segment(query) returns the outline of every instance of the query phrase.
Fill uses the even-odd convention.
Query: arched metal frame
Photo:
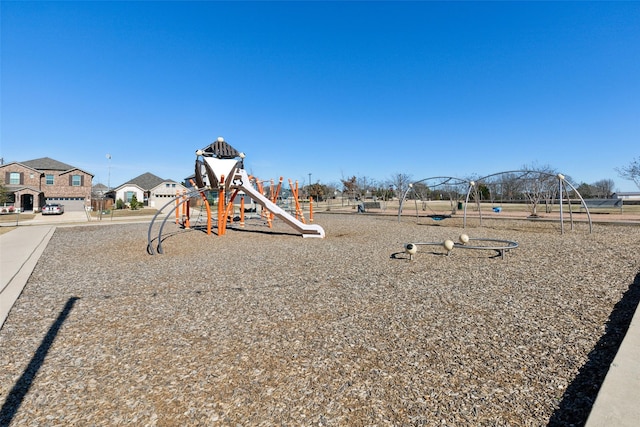
[[[573,230],[573,216],[571,206],[571,201],[566,186],[570,187],[575,193],[578,198],[587,215],[589,227],[589,233],[592,233],[592,219],[587,205],[583,198],[575,186],[565,179],[564,175],[560,173],[555,174],[547,172],[530,170],[512,170],[491,174],[474,180],[470,180],[453,177],[436,177],[426,178],[409,185],[408,189],[404,193],[400,202],[398,213],[398,221],[400,221],[402,211],[407,195],[412,191],[415,184],[422,183],[426,181],[438,179],[443,179],[447,180],[436,185],[438,186],[447,184],[452,180],[457,181],[457,185],[466,183],[468,187],[466,194],[463,213],[463,228],[466,228],[466,219],[467,207],[472,190],[477,189],[479,184],[493,177],[508,174],[520,174],[514,179],[535,179],[536,176],[546,176],[558,179],[558,196],[560,215],[561,233],[564,234],[563,194],[566,195],[566,199],[569,205],[569,212],[571,228]],[[482,214],[481,209],[478,209],[480,221],[480,225],[482,225]],[[476,203],[480,205],[480,200],[476,197]],[[416,200],[416,213],[417,211],[417,198]]]
[[[468,180],[455,177],[441,176],[436,176],[423,179],[410,184],[401,198],[398,213],[398,220],[400,221],[402,211],[406,198],[411,191],[415,191],[415,185],[418,184],[433,180],[441,180],[433,185],[427,185],[431,189],[435,189],[444,186],[455,186],[468,185],[469,181]],[[417,199],[415,199],[416,207],[416,217],[418,217]]]
[[[150,255],[154,255],[156,252],[153,247],[151,233],[152,235],[152,229],[158,216],[163,212],[165,208],[169,207],[169,205],[174,204],[174,206],[166,215],[161,224],[157,237],[158,242],[156,250],[158,254],[163,254],[162,245],[162,235],[163,229],[169,217],[173,216],[173,213],[184,203],[192,197],[196,196],[202,191],[206,191],[210,189],[208,188],[199,188],[190,190],[185,194],[177,195],[172,198],[156,212],[149,225],[147,236],[148,238],[147,251]],[[182,197],[186,199],[176,204],[175,202]]]

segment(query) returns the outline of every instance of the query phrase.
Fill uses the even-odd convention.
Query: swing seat
[[[449,218],[451,218],[451,215],[444,215],[435,214],[431,215],[427,215],[427,217],[428,217],[435,221],[440,221]]]

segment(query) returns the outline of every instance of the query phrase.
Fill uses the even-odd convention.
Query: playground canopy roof
[[[233,159],[237,157],[240,157],[240,153],[233,147],[225,141],[217,140],[202,150],[204,156],[209,157],[216,157],[220,159]]]

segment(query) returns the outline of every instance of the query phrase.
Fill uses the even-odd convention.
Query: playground
[[[298,183],[288,182],[294,203],[285,208],[279,197],[284,178],[266,192],[261,181],[244,170],[245,155],[220,138],[197,152],[191,190],[178,194],[144,223],[57,227],[1,331],[0,378],[0,424],[18,425],[263,425],[583,425],[640,300],[638,218],[621,204],[588,205],[563,175],[518,171],[490,175],[475,182],[444,176],[412,183],[399,200],[355,203],[329,200],[322,204],[300,198]],[[506,184],[521,183],[527,203],[510,198]],[[588,209],[594,207],[609,220],[597,221]],[[553,195],[562,195],[560,204],[553,202]]]
[[[560,234],[558,222],[494,218],[480,226],[471,219],[463,230],[459,217],[436,221],[405,212],[400,222],[391,207],[388,215],[359,214],[347,207],[342,211],[317,208],[314,221],[327,233],[325,238],[301,238],[300,231],[284,221],[250,221],[219,236],[167,220],[162,236],[164,253],[153,257],[146,252],[148,223],[58,227],[0,333],[0,397],[20,405],[11,416],[12,425],[383,425],[580,425],[587,417],[598,388],[610,364],[640,294],[640,243],[636,226],[597,224],[591,233],[584,222]],[[456,241],[462,232],[472,239],[489,239],[519,243],[503,258],[490,251],[453,249],[449,255],[439,246],[422,246],[411,261],[403,249],[406,243]]]
[[[190,190],[177,194],[156,212],[148,227],[146,251],[151,255],[164,253],[163,233],[170,218],[185,229],[205,229],[207,235],[211,235],[215,224],[216,234],[223,237],[236,220],[240,229],[245,229],[246,204],[255,213],[260,206],[259,219],[271,229],[276,218],[286,224],[304,238],[325,238],[325,230],[321,225],[313,224],[313,197],[308,197],[308,223],[305,217],[299,185],[288,179],[295,208],[285,209],[279,201],[284,177],[280,177],[277,188],[272,178],[268,195],[263,186],[264,181],[248,174],[244,167],[245,154],[232,146],[222,137],[218,137],[214,142],[196,151],[195,174],[190,181]],[[467,227],[467,207],[471,206],[469,217],[477,216],[479,226],[483,224],[483,198],[491,201],[491,214],[500,214],[505,208],[501,204],[519,204],[518,199],[526,199],[527,219],[557,219],[561,234],[565,234],[565,223],[568,222],[569,230],[573,231],[578,219],[574,220],[574,212],[585,213],[589,232],[593,232],[593,221],[588,204],[563,174],[532,170],[517,170],[496,173],[474,180],[443,176],[427,178],[409,184],[399,195],[397,213],[399,223],[412,200],[417,223],[425,217],[438,222],[452,219],[458,212],[462,211],[462,229]],[[404,247],[412,260],[418,246],[444,245],[449,255],[454,247],[478,250],[497,250],[503,259],[507,250],[518,248],[518,242],[492,238],[472,238],[476,242],[493,242],[493,245],[468,245],[469,236],[462,234],[467,241],[456,243],[449,239],[442,242],[420,242]],[[622,215],[623,200],[592,200],[592,208],[614,209]],[[357,214],[365,214],[369,208],[387,210],[387,201],[362,201],[357,204]],[[444,198],[448,198],[449,212],[437,213],[432,206],[438,203],[442,204]],[[192,223],[191,216],[193,212],[191,205],[199,195],[198,218]],[[212,196],[217,206],[215,216],[211,205]],[[539,215],[543,205],[546,216]],[[500,204],[495,205],[498,196]],[[327,212],[332,207],[328,203]]]

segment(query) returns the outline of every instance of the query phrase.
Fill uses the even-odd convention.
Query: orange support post
[[[269,199],[273,202],[275,202],[275,193],[274,180],[272,179],[270,180],[270,184],[269,193],[270,191]]]
[[[240,226],[243,227],[245,226],[245,196],[242,196],[240,204]]]
[[[291,190],[292,196],[294,200],[295,206],[295,215],[296,219],[299,219],[298,212],[297,193],[297,189],[294,187],[291,179],[289,179],[288,182]]]
[[[262,181],[261,181],[256,178],[256,186],[260,194],[264,195],[264,191],[262,183]],[[262,209],[261,212],[261,218],[264,218],[268,220],[269,222],[269,214],[267,210],[266,209]]]
[[[274,202],[274,191],[275,193],[274,184],[274,180],[270,179],[269,195],[268,198],[270,201]],[[274,214],[271,212],[267,212],[268,220],[269,224],[274,218]]]
[[[277,202],[279,195],[280,194],[283,180],[283,177],[281,177],[280,176],[278,185],[272,195],[271,199],[272,203],[277,204]],[[276,216],[272,213],[270,213],[270,218],[272,221],[275,217]],[[273,187],[273,180],[272,182],[272,189]]]
[[[225,212],[225,219],[228,219],[229,223],[231,220],[228,215],[232,212],[233,208],[233,203],[235,198],[239,191],[239,189],[236,189],[231,197],[229,202],[226,207]],[[225,221],[225,228],[226,230],[226,225],[227,221]]]
[[[190,201],[187,197],[186,192],[186,190],[183,190],[183,201],[184,199],[183,208],[183,225],[185,229],[190,229]]]
[[[296,181],[295,188],[292,184],[292,182],[289,178],[289,183],[291,188],[295,203],[295,217],[303,223],[306,223],[304,217],[302,210],[300,206],[299,197],[299,184],[297,180]]]
[[[280,177],[278,187],[277,185],[276,191],[274,197],[272,201],[273,203],[277,203],[277,200],[281,191],[281,189],[283,181],[283,177]]]
[[[218,195],[218,236],[224,235],[225,231],[225,226],[226,222],[224,217],[225,205],[224,175],[221,175],[219,184]]]
[[[309,200],[309,214],[310,222],[313,223],[313,199],[310,195]]]
[[[267,222],[269,228],[272,228],[272,213],[265,208],[264,207],[261,211],[261,218],[264,218]],[[256,178],[256,186],[260,194],[265,195],[264,189],[261,181]]]
[[[297,179],[296,182],[296,210],[298,214],[299,218],[302,223],[306,223],[303,211],[300,205],[299,194],[299,183]]]

